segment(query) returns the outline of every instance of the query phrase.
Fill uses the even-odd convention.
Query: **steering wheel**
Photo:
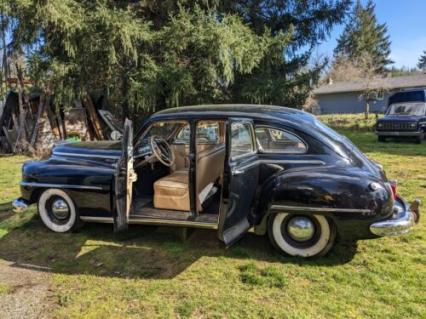
[[[154,136],[150,137],[150,142],[151,148],[155,157],[164,165],[168,167],[172,166],[174,164],[175,158],[174,154],[172,151],[170,146],[165,139],[160,137]]]

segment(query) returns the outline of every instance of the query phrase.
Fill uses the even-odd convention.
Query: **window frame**
[[[297,155],[303,155],[308,153],[309,148],[309,144],[299,135],[295,133],[288,130],[289,129],[280,128],[268,125],[264,125],[260,124],[262,125],[255,125],[254,128],[254,134],[256,134],[256,129],[259,128],[264,128],[269,130],[269,129],[281,131],[293,136],[300,140],[305,146],[305,151],[303,152],[298,152],[278,151],[276,150],[272,151],[268,151],[264,149],[260,143],[259,141],[258,143],[257,135],[255,135],[256,143],[258,146],[258,152],[262,154],[276,154]],[[267,133],[270,134],[270,132]]]
[[[251,156],[258,153],[258,151],[255,133],[255,128],[253,123],[251,120],[243,119],[234,119],[230,121],[230,133],[229,131],[230,137],[229,141],[230,145],[229,144],[230,161],[232,162],[245,157]],[[252,143],[252,151],[247,153],[234,156],[232,156],[232,125],[235,123],[247,124],[249,127]]]

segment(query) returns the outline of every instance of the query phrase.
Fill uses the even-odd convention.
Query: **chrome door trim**
[[[29,182],[21,181],[20,184],[21,186],[30,187],[34,187],[53,188],[57,188],[62,189],[60,188],[77,189],[100,190],[104,190],[104,188],[99,186],[80,185],[64,184],[45,183]]]
[[[263,164],[306,164],[319,165],[323,165],[327,164],[323,161],[319,160],[283,160],[263,159],[259,159],[257,160],[252,162],[246,165],[236,166],[239,170],[243,170],[256,165]]]
[[[352,213],[358,213],[367,214],[372,213],[372,210],[366,209],[360,209],[344,208],[340,208],[318,207],[310,207],[300,206],[278,205],[272,205],[271,210],[295,211],[300,212],[331,212]]]

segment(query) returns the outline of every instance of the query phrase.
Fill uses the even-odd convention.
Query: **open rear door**
[[[253,219],[251,215],[253,204],[255,198],[259,175],[259,167],[255,141],[254,130],[252,121],[244,119],[229,119],[226,131],[227,153],[225,164],[225,190],[224,194],[227,199],[227,204],[225,209],[221,211],[219,230],[219,238],[224,242],[226,246],[230,246],[238,240],[250,229],[253,224]]]
[[[114,185],[115,191],[115,204],[116,208],[114,211],[114,231],[117,232],[125,230],[128,228],[128,220],[132,198],[132,183],[137,179],[133,169],[133,133],[132,122],[126,118],[124,126],[122,141],[122,154],[120,159],[117,163]]]

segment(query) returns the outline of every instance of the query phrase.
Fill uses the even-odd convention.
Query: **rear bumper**
[[[397,136],[408,137],[414,137],[419,136],[423,133],[419,131],[376,131],[376,134],[379,136],[386,136],[393,137]]]
[[[417,219],[415,214],[411,211],[409,206],[401,199],[398,198],[395,202],[394,208],[394,212],[391,218],[374,223],[370,225],[370,230],[373,234],[381,237],[386,236],[396,236],[408,233],[415,224]],[[419,203],[416,204],[417,209],[416,213],[418,218],[420,214],[418,207]]]
[[[28,204],[24,199],[20,198],[17,198],[19,199],[15,199],[12,203],[13,209],[14,212],[19,213],[23,212],[28,209]]]

